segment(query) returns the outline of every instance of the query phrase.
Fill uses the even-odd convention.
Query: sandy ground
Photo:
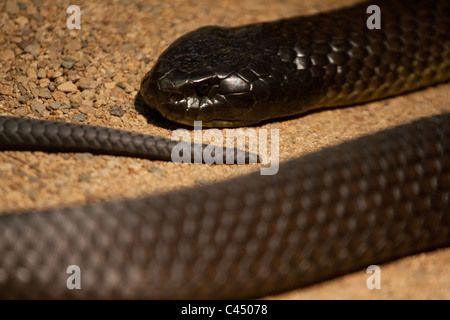
[[[67,30],[66,25],[68,1],[23,0],[19,2],[8,0],[0,4],[0,114],[106,126],[168,137],[177,126],[162,119],[152,112],[144,112],[145,116],[135,110],[135,100],[141,79],[164,49],[179,36],[198,27],[211,24],[231,26],[317,12],[350,4],[356,1],[310,0],[306,1],[288,0],[281,2],[267,0],[213,1],[76,1],[82,11],[81,30]],[[94,156],[90,154],[49,154],[42,152],[9,152],[0,152],[0,211],[5,212],[39,208],[51,208],[121,198],[133,198],[185,187],[213,182],[244,174],[259,169],[256,165],[227,166],[189,165],[111,156]],[[356,107],[319,112],[294,119],[266,124],[259,128],[280,130],[280,161],[286,160],[366,134],[371,133],[422,117],[450,111],[449,94],[450,84],[442,84],[422,91]],[[313,286],[270,298],[293,299],[450,299],[450,248],[408,257],[382,266],[382,290],[368,290],[366,286],[367,275],[364,270]]]

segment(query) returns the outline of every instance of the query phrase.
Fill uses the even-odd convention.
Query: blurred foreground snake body
[[[136,199],[18,214],[0,215],[0,298],[249,298],[278,293],[396,258],[450,244],[450,113],[423,119],[285,162],[275,176],[261,176],[257,173],[212,185]],[[348,105],[395,95],[448,80],[450,76],[450,4],[445,1],[370,1],[381,8],[381,30],[368,30],[366,24],[368,3],[323,14],[233,28],[205,27],[181,37],[163,53],[153,68],[143,79],[141,93],[147,103],[169,119],[188,124],[198,119],[210,126],[240,126],[298,114],[321,107]],[[81,146],[108,145],[106,152],[114,153],[119,140],[126,144],[134,139],[124,134],[91,127],[2,117],[0,121],[0,146],[4,149],[34,149],[65,150],[62,145]],[[81,290],[69,290],[66,285],[69,265],[78,265],[81,271]],[[168,146],[148,137],[147,145],[157,153]],[[52,145],[59,133],[64,136],[63,143]],[[138,149],[145,139],[139,136],[133,144]],[[125,154],[139,155],[134,149]]]

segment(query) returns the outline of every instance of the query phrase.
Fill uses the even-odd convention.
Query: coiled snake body
[[[273,176],[251,175],[208,186],[139,199],[94,204],[86,206],[0,216],[0,298],[246,298],[267,295],[309,284],[370,265],[429,249],[450,244],[450,114],[445,114],[421,120],[289,161]],[[367,3],[329,13],[231,29],[208,27],[190,33],[176,41],[143,79],[141,93],[148,104],[171,120],[189,124],[198,119],[211,126],[239,126],[297,114],[316,108],[352,104],[398,94],[448,80],[450,76],[450,6],[448,1],[374,1],[381,8],[381,30],[367,30]],[[129,143],[131,138],[126,133],[91,127],[2,117],[0,121],[0,145],[5,149],[34,149],[45,140],[44,149],[59,150],[71,140],[74,149],[108,143],[107,152],[116,152],[117,142]],[[82,273],[82,290],[67,290],[67,266],[79,265]],[[166,145],[139,137],[131,143],[136,150],[143,144],[157,153]],[[63,134],[63,143],[52,145]],[[140,155],[132,150],[126,154]]]

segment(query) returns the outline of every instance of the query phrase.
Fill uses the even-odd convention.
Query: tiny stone
[[[195,177],[194,182],[201,185],[206,185],[210,183],[210,182],[204,179],[200,178],[196,178]]]
[[[30,33],[31,35],[32,30],[29,24],[29,19],[24,16],[19,16],[15,21],[22,29],[22,35],[24,36],[28,36]]]
[[[106,89],[111,89],[115,88],[116,84],[115,82],[111,82],[109,83],[105,83],[104,85]]]
[[[48,62],[47,60],[42,60],[38,62],[37,66],[39,69],[43,69],[47,66]]]
[[[44,98],[51,98],[52,96],[51,92],[46,88],[42,89],[40,89],[39,92],[38,96]]]
[[[64,73],[60,70],[56,70],[53,75],[54,78],[57,78],[62,76],[63,74]]]
[[[43,15],[38,14],[40,13],[34,13],[36,14],[32,14],[32,16],[35,20],[39,22],[43,22],[44,20],[42,16]]]
[[[84,114],[95,114],[96,111],[97,110],[90,105],[93,104],[91,101],[83,101],[79,107],[78,108],[79,111]]]
[[[33,88],[32,90],[31,88],[31,93],[34,98],[40,97],[39,96],[39,89],[37,88]]]
[[[81,41],[77,39],[73,39],[75,40],[72,40],[64,46],[66,50],[71,50],[76,51],[81,50]]]
[[[117,87],[124,89],[126,88],[124,84],[120,82],[118,84],[117,82]]]
[[[27,7],[25,3],[23,2],[18,2],[18,7],[19,5],[20,10],[26,10]]]
[[[24,50],[27,46],[31,44],[31,40],[27,39],[22,40],[19,44],[18,44],[21,49]]]
[[[83,101],[82,97],[80,95],[76,94],[72,94],[68,97],[69,99],[72,104],[81,105],[81,104]]]
[[[40,68],[39,70],[38,68],[37,77],[40,78],[45,78],[47,75],[45,69]]]
[[[55,110],[60,109],[61,107],[61,103],[59,101],[55,101],[50,103],[50,108],[51,108]]]
[[[148,171],[152,173],[157,173],[163,176],[164,177],[165,175],[165,171],[160,168],[157,166],[151,166],[152,167],[148,168]]]
[[[76,70],[69,70],[67,73],[68,80],[73,81],[71,82],[76,82],[80,78]]]
[[[39,80],[39,86],[42,88],[47,88],[50,84],[51,83],[50,79],[46,78],[43,78]]]
[[[37,44],[28,44],[24,49],[24,51],[33,55],[33,56],[37,56],[39,54],[40,50],[40,46]]]
[[[130,84],[125,84],[125,86],[124,90],[128,93],[130,93],[134,91],[134,90],[133,86],[129,85]]]
[[[3,171],[3,172],[12,171],[13,166],[12,165],[11,163],[0,163],[0,172]]]
[[[29,67],[27,70],[27,76],[30,78],[36,79],[37,77],[37,70],[33,67]]]
[[[5,86],[0,85],[0,94],[3,95],[12,95],[13,92],[12,87],[4,85]]]
[[[136,60],[140,60],[144,58],[142,57],[144,57],[142,52],[140,51],[136,51],[135,54],[135,58]]]
[[[30,96],[26,94],[27,95],[22,95],[18,97],[18,101],[22,104],[24,104],[30,100]],[[17,114],[17,109],[16,112]]]
[[[55,78],[54,75],[54,70],[50,69],[46,71],[47,76],[49,79],[53,79]]]
[[[74,115],[72,119],[74,121],[82,122],[86,120],[87,116],[87,115],[80,113],[78,113]]]
[[[75,62],[76,61],[73,61],[63,60],[61,64],[61,66],[67,69],[71,69],[74,66]]]
[[[19,13],[20,9],[20,8],[16,2],[17,1],[11,0],[7,0],[5,5],[5,9],[8,14],[15,14]]]
[[[18,116],[23,116],[27,115],[28,111],[26,107],[20,107],[15,110],[15,114],[20,115]]]
[[[75,56],[69,55],[64,55],[62,59],[66,61],[72,61],[76,62],[78,60]]]
[[[79,160],[83,160],[88,159],[93,157],[93,154],[88,152],[78,152],[80,153],[75,153],[73,157],[74,159]]]
[[[19,79],[16,80],[19,81],[18,86],[20,93],[23,95],[27,94],[27,90],[25,86],[21,83]]]
[[[32,175],[28,177],[29,182],[38,182],[39,180],[39,178],[33,175]]]
[[[66,79],[62,76],[58,76],[55,80],[54,78],[54,83],[58,86],[64,83],[65,81],[66,83]]]
[[[41,115],[43,114],[46,109],[42,102],[36,101],[32,101],[30,107],[31,105],[31,109],[37,112]]]
[[[78,181],[81,182],[87,182],[91,180],[91,175],[87,173],[83,173],[79,176]]]
[[[92,78],[86,77],[81,77],[77,84],[79,89],[82,90],[93,89],[97,87],[98,85],[97,81]]]
[[[44,17],[43,17],[38,13],[34,13],[31,15],[33,18],[33,19],[39,22],[43,22],[44,21]]]
[[[89,74],[97,74],[97,68],[94,66],[89,66],[87,67],[86,68],[86,72]]]
[[[55,100],[60,100],[64,98],[66,98],[66,94],[60,91],[57,90],[53,92],[52,95]]]
[[[51,62],[50,60],[50,65],[52,69],[57,70],[61,65],[61,61],[59,60],[52,60]]]
[[[96,100],[96,95],[94,90],[91,90],[90,89],[82,91],[81,96],[82,94],[82,97],[86,100]]]
[[[110,114],[118,117],[122,117],[125,113],[125,111],[120,107],[114,107],[110,110]]]
[[[7,49],[0,54],[0,60],[5,61],[10,60],[15,58],[15,55],[13,50]]]
[[[111,97],[119,99],[117,98],[123,98],[125,95],[125,91],[122,89],[118,87],[114,87],[111,92]]]
[[[67,81],[58,86],[58,90],[65,92],[73,92],[77,90],[77,86],[70,81]]]

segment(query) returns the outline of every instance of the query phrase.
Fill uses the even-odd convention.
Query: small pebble
[[[114,98],[118,98],[116,99],[123,98],[125,95],[125,91],[122,89],[118,87],[114,87],[111,92],[111,97]]]
[[[157,173],[161,175],[163,177],[167,176],[166,175],[165,171],[160,168],[157,166],[152,166],[147,169],[147,170],[152,173]]]
[[[88,159],[93,157],[93,154],[92,153],[84,152],[78,152],[80,153],[75,153],[73,157],[74,159],[79,160],[83,160]]]
[[[50,89],[49,86],[51,83],[50,79],[46,78],[43,78],[38,81],[40,89],[41,88],[46,88]]]
[[[70,81],[67,81],[58,86],[58,90],[65,92],[72,92],[77,91],[77,86]]]
[[[72,120],[78,122],[82,122],[86,120],[87,119],[87,115],[80,113],[78,113],[73,116]]]
[[[76,82],[80,78],[76,70],[69,70],[67,73],[67,77],[69,81]]]
[[[20,10],[26,10],[27,7],[25,3],[23,2],[18,2],[18,7],[19,5]]]
[[[51,60],[50,62],[50,66],[53,70],[57,70],[61,65],[63,63],[59,60],[55,59],[56,60]]]
[[[81,41],[77,39],[73,39],[75,40],[72,40],[68,43],[66,44],[64,48],[67,50],[71,50],[76,51],[81,50]]]
[[[45,69],[40,68],[39,70],[38,68],[37,77],[40,78],[46,78],[47,75]]]
[[[43,103],[42,103],[38,101],[32,101],[30,105],[31,109],[37,112],[41,115],[43,114],[46,109]]]
[[[97,87],[98,85],[97,81],[92,78],[86,77],[81,77],[77,84],[79,89],[82,90],[93,89]]]
[[[5,61],[14,59],[15,57],[14,51],[9,49],[7,49],[3,51],[2,52],[0,55],[0,60]]]
[[[40,46],[37,44],[28,44],[24,49],[24,51],[33,55],[33,56],[37,56],[40,52]]]
[[[36,68],[32,67],[29,67],[26,72],[27,72],[27,76],[30,78],[37,79],[37,72]]]
[[[115,82],[111,82],[109,83],[105,83],[104,85],[106,89],[111,89],[115,88],[116,84]]]
[[[73,61],[63,60],[61,64],[61,66],[67,69],[71,69],[74,66],[75,62],[76,61]]]
[[[55,109],[53,110],[57,110],[61,108],[61,103],[59,101],[55,101],[50,103],[50,108]]]
[[[81,182],[87,182],[91,180],[91,175],[87,173],[83,173],[79,176],[78,181]]]
[[[22,104],[24,104],[30,100],[31,98],[30,96],[26,94],[27,95],[22,95],[18,97],[18,101]],[[25,113],[27,112],[25,107]],[[17,114],[17,109],[16,112]]]
[[[26,107],[20,107],[15,110],[15,114],[20,115],[18,116],[23,116],[27,115],[28,111]]]
[[[15,14],[19,13],[20,9],[19,5],[13,0],[7,0],[5,5],[5,9],[8,14]]]
[[[3,95],[12,95],[13,92],[12,87],[4,85],[0,85],[0,94]]]
[[[42,89],[40,89],[38,95],[40,97],[48,99],[52,97],[52,95],[50,91],[46,88]]]
[[[52,94],[53,98],[57,101],[61,100],[65,98],[66,98],[66,94],[61,91],[57,90],[55,90]]]
[[[122,117],[125,113],[125,111],[120,107],[114,107],[110,110],[110,114],[118,117]]]
[[[30,182],[35,182],[39,181],[39,178],[37,176],[31,175],[32,176],[28,176],[30,177],[28,178]]]
[[[206,184],[210,183],[210,181],[200,178],[195,178],[194,181],[196,184],[204,185],[208,185]]]

